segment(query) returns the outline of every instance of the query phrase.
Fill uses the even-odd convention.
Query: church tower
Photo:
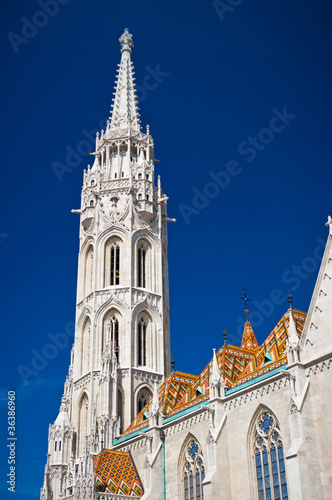
[[[42,499],[64,497],[73,494],[77,480],[85,492],[83,498],[89,498],[93,485],[91,458],[103,447],[111,447],[113,438],[126,428],[152,395],[154,383],[159,384],[170,372],[169,301],[168,286],[167,231],[167,198],[162,192],[159,175],[155,186],[154,161],[154,144],[147,125],[145,134],[141,129],[131,54],[133,45],[132,36],[126,29],[120,39],[121,49],[121,61],[118,68],[112,113],[105,130],[97,134],[93,165],[85,170],[81,199],[81,208],[72,212],[80,215],[80,231],[75,338],[68,375],[59,415],[49,431],[49,445]]]

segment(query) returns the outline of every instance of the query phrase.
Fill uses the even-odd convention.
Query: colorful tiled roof
[[[244,328],[242,339],[241,346],[243,349],[252,350],[257,348],[258,344],[252,327],[249,321],[246,321]]]
[[[142,497],[144,492],[143,487],[135,467],[134,462],[130,453],[114,451],[105,449],[105,450],[97,455],[94,460],[94,472],[96,476],[96,488],[99,492],[115,494],[116,495],[123,495],[140,498]]]
[[[158,390],[159,401],[162,409],[162,415],[167,416],[176,407],[178,403],[188,391],[191,386],[198,378],[197,376],[176,371],[171,373],[160,386]],[[149,412],[152,401],[152,398],[136,417],[123,434],[126,435],[139,430],[147,426],[148,424],[146,416]]]
[[[264,342],[256,352],[256,354],[248,364],[243,372],[234,384],[234,386],[237,386],[269,371],[273,370],[279,366],[287,363],[286,342],[288,337],[289,315],[289,310],[283,316]],[[293,308],[292,312],[295,325],[299,338],[301,337],[306,317],[306,313]]]
[[[219,370],[228,390],[233,389],[260,376],[279,368],[287,364],[286,343],[288,337],[289,311],[287,311],[262,345],[258,346],[253,329],[249,321],[245,322],[241,347],[227,344],[221,347],[216,354]],[[167,417],[173,416],[209,399],[209,382],[213,361],[211,360],[199,376],[190,375],[179,372],[172,373],[163,383],[158,390],[159,399],[163,415]],[[140,430],[148,426],[148,416],[152,398],[122,435],[124,436]],[[293,308],[292,312],[295,325],[299,338],[301,337],[306,317],[306,313]]]

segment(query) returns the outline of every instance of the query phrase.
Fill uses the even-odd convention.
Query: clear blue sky
[[[168,213],[178,221],[169,225],[170,304],[172,353],[178,370],[199,374],[223,340],[221,333],[226,326],[230,343],[239,343],[243,318],[242,288],[246,285],[252,322],[259,343],[263,341],[287,309],[287,290],[292,289],[295,307],[307,311],[327,233],[324,223],[332,212],[331,187],[331,53],[330,6],[328,0],[317,3],[307,0],[244,0],[235,8],[216,7],[210,0],[170,0],[166,2],[126,0],[57,0],[58,12],[40,15],[42,8],[37,1],[20,0],[1,4],[2,103],[1,193],[2,213],[0,232],[2,327],[3,346],[1,360],[1,473],[7,474],[5,399],[9,389],[17,390],[17,497],[29,500],[39,498],[47,449],[48,424],[56,419],[69,362],[72,337],[67,334],[68,346],[48,352],[55,357],[40,365],[24,384],[17,367],[23,365],[31,370],[34,356],[41,355],[47,344],[54,343],[50,335],[70,329],[68,323],[74,320],[79,218],[69,210],[79,207],[83,170],[92,159],[87,153],[94,150],[84,132],[99,128],[100,122],[108,116],[120,53],[118,39],[126,26],[134,36],[133,60],[136,72],[143,126],[149,124],[155,141],[156,173],[161,175],[163,188],[169,198]],[[52,166],[56,162],[66,165],[67,150],[76,152],[75,166],[59,180]],[[3,474],[0,487],[1,497],[7,498]]]

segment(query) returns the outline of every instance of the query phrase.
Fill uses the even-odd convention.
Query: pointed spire
[[[258,344],[252,327],[251,323],[247,320],[244,326],[243,334],[241,344],[241,348],[249,350],[253,350],[257,348]]]
[[[258,344],[252,327],[250,322],[249,321],[249,316],[248,303],[250,299],[247,298],[246,292],[246,288],[244,286],[243,291],[244,291],[244,295],[242,298],[243,302],[244,300],[245,305],[246,323],[245,321],[244,327],[241,344],[241,348],[249,350],[253,350],[257,348]]]
[[[131,48],[133,47],[132,36],[126,28],[119,40],[121,45],[121,60],[117,74],[117,79],[115,89],[115,96],[113,100],[112,113],[110,128],[112,130],[130,128],[135,131],[140,131],[139,110],[137,104],[137,100],[134,79],[134,69],[133,64],[131,61]]]
[[[298,344],[299,338],[297,330],[295,324],[293,316],[293,313],[291,307],[289,310],[289,316],[288,335],[288,339],[289,343],[295,346]]]
[[[159,414],[160,408],[159,398],[158,391],[158,387],[157,383],[154,383],[154,387],[153,396],[152,402],[150,410],[150,415],[153,416]]]
[[[212,369],[210,377],[210,382],[215,384],[219,382],[220,380],[220,371],[216,355],[216,350],[217,349],[213,348],[213,352]]]
[[[212,366],[209,381],[209,388],[210,400],[216,398],[225,396],[225,391],[226,385],[221,374],[218,363],[216,354],[216,350],[214,347],[213,352]]]

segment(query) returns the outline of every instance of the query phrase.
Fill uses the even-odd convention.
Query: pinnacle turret
[[[132,36],[126,28],[119,40],[121,45],[121,61],[117,73],[117,77],[113,102],[110,128],[111,130],[132,128],[135,131],[139,131],[140,127],[139,112],[135,86],[134,67],[131,58],[131,54],[133,45]]]

